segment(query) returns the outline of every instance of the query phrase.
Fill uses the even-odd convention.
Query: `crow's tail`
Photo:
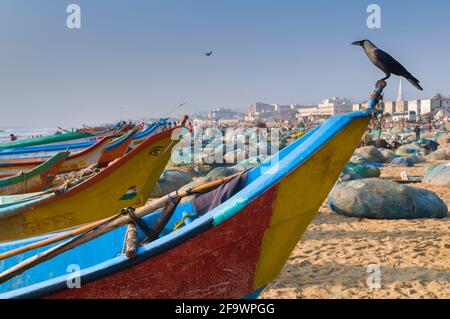
[[[422,91],[423,91],[423,88],[419,85],[420,81],[413,76],[411,74],[407,79],[410,83],[418,89]]]

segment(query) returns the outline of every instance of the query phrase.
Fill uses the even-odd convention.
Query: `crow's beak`
[[[353,44],[351,45],[361,45],[362,44],[361,41],[356,41],[351,43]]]

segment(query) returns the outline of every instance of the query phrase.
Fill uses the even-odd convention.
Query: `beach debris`
[[[419,183],[422,181],[422,177],[420,176],[409,176],[406,170],[400,172],[400,180],[395,180],[395,182],[404,184],[409,183]]]
[[[386,160],[385,159],[383,155],[376,147],[372,146],[365,146],[359,148],[355,150],[354,154],[358,155],[364,158],[369,162],[376,163],[382,163]]]
[[[328,197],[328,202],[331,209],[338,214],[350,217],[377,219],[403,219],[426,218],[445,218],[448,214],[448,210],[446,204],[434,192],[427,190],[396,183],[392,181],[385,180],[377,178],[372,178],[346,182],[335,185]]]
[[[159,180],[152,191],[150,192],[149,197],[154,198],[161,197],[179,189],[183,186],[187,184],[192,182],[192,178],[187,174],[179,170],[171,169],[163,172]]]
[[[400,175],[402,180],[404,181],[408,181],[409,180],[408,176],[407,171],[401,171]]]
[[[431,167],[432,168],[427,169],[426,173],[422,181],[423,183],[435,185],[440,186],[450,186],[450,162],[446,162],[444,163],[436,164]]]

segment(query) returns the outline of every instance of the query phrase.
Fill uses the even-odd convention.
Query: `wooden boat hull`
[[[127,259],[121,252],[125,231],[123,227],[63,254],[46,263],[60,276],[49,280],[38,279],[34,284],[23,286],[21,279],[41,275],[45,278],[45,268],[39,266],[0,286],[1,298],[34,297],[63,298],[229,298],[254,297],[271,281],[276,278],[298,241],[313,218],[337,179],[345,164],[349,159],[368,124],[369,118],[365,113],[359,112],[351,116],[341,117],[342,121],[333,121],[307,134],[281,151],[279,161],[252,169],[249,173],[246,187],[221,205],[184,227],[139,248],[135,259]],[[80,273],[81,289],[67,289],[68,275],[66,269],[69,264],[82,264]],[[171,229],[183,211],[189,211],[189,202],[178,208],[175,217],[166,228]],[[6,251],[24,244],[19,242],[0,245],[0,251]],[[153,213],[144,219],[149,225],[157,218],[159,213]],[[107,247],[114,247],[106,256],[94,255]],[[90,263],[85,259],[95,256],[99,258]],[[11,266],[15,264],[13,259],[8,261]],[[20,260],[29,255],[15,257]]]
[[[67,157],[69,156],[70,152],[61,152],[45,162],[29,171],[21,172],[14,176],[0,179],[0,195],[12,195],[21,194],[29,192],[36,192],[43,191],[50,186]]]
[[[104,154],[106,149],[112,137],[106,137],[89,147],[66,158],[65,160],[59,168],[58,174],[79,170],[93,165],[97,165]],[[0,160],[0,177],[15,175],[22,171],[31,170],[45,162],[46,158],[38,159],[31,158],[33,159],[15,160]],[[112,149],[112,156],[116,154],[115,149]]]
[[[158,180],[171,155],[171,149],[178,141],[171,140],[171,129],[151,137],[139,147],[115,162],[91,178],[62,194],[56,194],[48,198],[23,204],[19,203],[15,206],[0,210],[0,241],[5,241],[33,236],[72,227],[116,214],[124,207],[141,206],[147,199],[149,193]]]

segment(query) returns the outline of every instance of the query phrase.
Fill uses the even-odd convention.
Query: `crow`
[[[420,81],[416,78],[409,72],[397,61],[393,57],[387,53],[376,47],[371,41],[367,40],[362,40],[353,42],[352,45],[358,45],[362,47],[367,55],[371,62],[385,73],[387,76],[379,81],[383,81],[389,78],[393,74],[404,77],[414,86],[420,90],[424,89],[419,85]]]
[[[205,52],[206,57],[207,56],[212,56],[210,55],[214,52],[212,51],[208,51],[210,52]]]

